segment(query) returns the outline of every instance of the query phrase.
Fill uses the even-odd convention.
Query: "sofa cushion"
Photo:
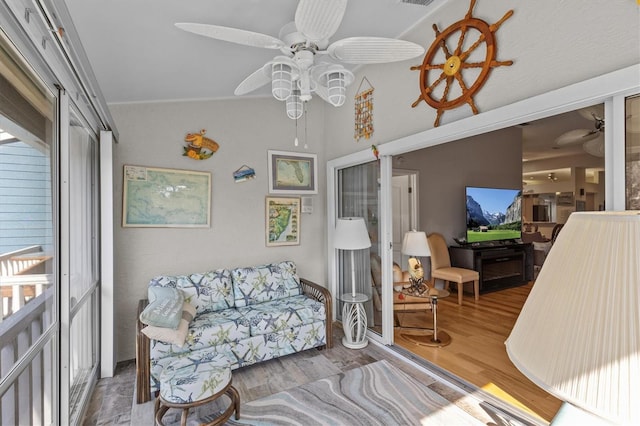
[[[226,269],[218,269],[204,273],[197,273],[188,275],[172,276],[160,276],[153,278],[149,284],[149,287],[157,286],[172,287],[182,290],[185,300],[193,305],[196,309],[196,314],[219,311],[234,306],[234,298],[232,285],[230,271]]]
[[[247,318],[250,326],[250,332],[252,336],[261,335],[268,333],[279,332],[294,327],[319,321],[325,320],[325,310],[323,304],[304,295],[299,295],[284,299],[280,299],[246,307],[237,308],[243,316]]]
[[[250,336],[250,329],[249,320],[242,315],[237,309],[227,309],[226,310],[201,314],[197,316],[190,324],[187,342],[190,350],[194,350],[230,342],[237,342]]]
[[[284,261],[276,264],[268,264],[254,267],[240,268],[233,269],[231,272],[236,307],[243,307],[257,304],[272,300],[280,299],[302,294],[301,288],[298,277],[296,273],[296,265],[291,261]]]

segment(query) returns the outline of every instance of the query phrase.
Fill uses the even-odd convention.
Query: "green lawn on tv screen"
[[[467,230],[467,243],[481,242],[486,241],[497,240],[512,239],[516,239],[521,237],[520,231],[514,230],[489,230],[485,232],[469,230]]]

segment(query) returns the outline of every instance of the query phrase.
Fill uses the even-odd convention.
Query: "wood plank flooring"
[[[406,349],[415,355],[443,368],[464,380],[503,400],[520,407],[544,423],[550,420],[560,406],[560,401],[545,393],[523,376],[508,360],[504,343],[531,288],[531,284],[525,286],[481,295],[479,302],[474,302],[472,295],[465,294],[463,306],[458,306],[455,294],[439,301],[438,327],[453,337],[450,346],[439,348],[419,346],[402,338],[400,334],[412,332],[396,329],[396,346]],[[341,345],[342,330],[339,325],[334,328],[334,348],[327,351],[312,350],[269,361],[235,371],[233,380],[241,395],[242,401],[249,401],[379,360],[385,359],[417,378],[453,403],[487,424],[520,424],[509,421],[498,421],[487,413],[485,404],[480,405],[475,397],[455,390],[434,379],[373,343],[361,350],[350,350]],[[152,424],[147,411],[133,403],[135,364],[129,361],[119,363],[115,377],[99,380],[82,424],[89,426],[105,424],[136,425]],[[424,313],[404,314],[401,319],[404,326],[431,326],[431,314]]]
[[[326,377],[369,364],[384,359],[413,377],[449,401],[485,424],[500,426],[523,426],[544,424],[524,419],[518,413],[514,413],[515,417],[487,403],[481,398],[457,386],[451,386],[392,351],[372,343],[363,349],[357,350],[348,349],[341,344],[343,333],[339,323],[334,328],[334,345],[333,349],[320,351],[313,349],[267,361],[233,371],[233,383],[240,395],[242,402],[247,402]],[[82,422],[83,426],[112,425],[130,425],[141,426],[153,424],[153,401],[138,405],[134,397],[135,364],[132,360],[119,363],[115,377],[100,379],[92,395],[89,406]]]
[[[526,285],[481,295],[479,301],[475,302],[472,295],[465,293],[463,305],[459,307],[455,292],[449,297],[439,300],[438,319],[439,330],[445,331],[452,337],[452,344],[438,348],[417,345],[401,335],[422,333],[396,327],[394,335],[396,344],[444,369],[482,389],[547,421],[551,420],[561,405],[561,401],[542,390],[518,371],[508,358],[504,344],[531,289],[533,284]],[[430,327],[432,323],[431,313],[418,312],[409,314],[400,314],[401,325],[406,327],[426,325]]]

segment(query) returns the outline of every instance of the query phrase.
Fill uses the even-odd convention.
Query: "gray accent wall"
[[[453,238],[464,234],[466,230],[465,186],[512,188],[520,188],[522,184],[522,158],[521,129],[513,127],[419,150],[399,156],[394,159],[394,165],[404,169],[416,170],[419,174],[418,186],[419,190],[419,216],[418,220],[419,230],[429,233],[436,232],[441,233],[449,244],[455,244]]]

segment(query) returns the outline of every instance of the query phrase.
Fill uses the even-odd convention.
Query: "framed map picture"
[[[170,169],[125,165],[124,170],[122,227],[185,227],[202,228],[210,226],[211,189],[211,173],[204,172]]]
[[[266,197],[266,246],[275,246],[300,245],[300,209],[301,201],[300,197]]]
[[[311,154],[268,150],[268,157],[269,187],[269,193],[280,194],[317,194],[317,155]]]

